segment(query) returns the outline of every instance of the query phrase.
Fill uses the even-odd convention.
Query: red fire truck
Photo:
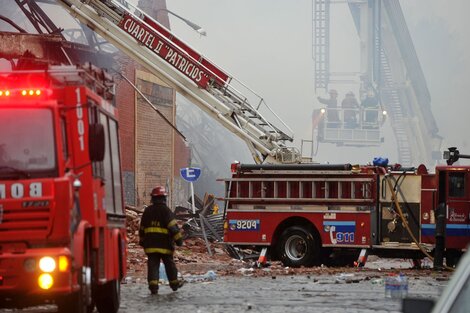
[[[109,75],[91,66],[51,66],[44,70],[14,71],[0,75],[0,306],[22,307],[42,303],[57,303],[60,312],[91,312],[95,304],[100,312],[118,312],[120,298],[120,282],[126,271],[126,233],[121,181],[117,118],[118,113],[114,105],[113,83]]]
[[[440,205],[445,205],[445,254],[447,265],[455,265],[459,257],[470,242],[470,192],[470,166],[437,166],[434,173],[429,173],[424,165],[414,168],[404,169],[398,166],[391,167],[311,164],[264,165],[247,165],[234,163],[232,167],[232,178],[224,179],[226,186],[225,206],[224,241],[228,244],[247,247],[266,248],[272,259],[279,259],[287,266],[308,266],[322,263],[341,265],[351,264],[358,259],[361,250],[384,257],[421,259],[426,255],[432,256],[435,246],[436,218],[435,210]]]

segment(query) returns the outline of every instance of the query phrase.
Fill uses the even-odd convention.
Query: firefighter
[[[337,107],[337,99],[338,93],[335,89],[331,89],[329,92],[329,96],[330,96],[328,99],[320,97],[317,97],[318,101],[321,103],[326,105],[329,110],[327,110],[327,116],[328,122],[333,123],[333,127],[338,123],[340,122]]]
[[[151,191],[151,205],[145,208],[141,221],[139,231],[139,244],[143,247],[148,259],[148,276],[147,274],[149,289],[152,294],[157,294],[159,287],[159,273],[160,261],[163,261],[170,286],[174,292],[181,287],[185,283],[177,278],[177,269],[173,258],[173,254],[175,249],[174,242],[179,246],[183,245],[182,235],[174,217],[173,213],[166,204],[167,193],[164,187],[158,186]]]
[[[379,105],[378,99],[376,95],[373,90],[368,90],[366,97],[362,102],[361,104],[365,112],[364,117],[364,121],[366,124],[365,128],[372,128],[377,127],[378,119],[378,103]]]
[[[344,119],[345,127],[348,128],[355,128],[357,125],[357,119],[356,114],[359,107],[358,101],[357,100],[353,92],[351,91],[347,93],[345,97],[342,101],[341,105],[344,110]]]

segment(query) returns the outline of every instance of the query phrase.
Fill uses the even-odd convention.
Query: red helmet
[[[167,193],[165,187],[162,186],[158,186],[154,188],[151,193],[151,196],[167,196]]]

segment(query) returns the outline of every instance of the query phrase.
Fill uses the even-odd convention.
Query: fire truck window
[[[7,167],[26,172],[34,177],[36,173],[44,177],[50,174],[50,176],[56,175],[56,157],[53,120],[51,111],[46,109],[34,109],[30,108],[26,109],[17,108],[13,109],[7,108],[0,108],[0,167]]]
[[[455,197],[460,198],[465,197],[465,173],[449,173],[449,197]]]
[[[121,184],[120,157],[118,137],[117,123],[113,120],[109,119],[109,124],[110,135],[111,151],[112,163],[113,171],[113,181],[114,193],[115,213],[122,214],[124,213],[121,195],[121,191],[122,187]]]
[[[88,103],[88,107],[90,108],[88,111],[89,118],[89,122],[90,126],[92,124],[99,123],[98,118],[98,113],[97,106],[93,101],[89,99]],[[94,177],[104,178],[104,169],[103,162],[92,162],[93,174]]]
[[[105,135],[105,156],[103,162],[104,175],[105,191],[105,205],[106,211],[110,213],[114,213],[114,206],[113,183],[113,177],[110,150],[109,138],[108,123],[108,119],[106,115],[100,113],[100,120],[104,127]]]
[[[62,140],[62,152],[64,160],[67,160],[68,158],[68,151],[67,138],[66,125],[65,118],[61,118],[60,121],[61,130]]]

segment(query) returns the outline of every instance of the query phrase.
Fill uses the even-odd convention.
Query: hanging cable
[[[133,88],[156,112],[170,127],[172,127],[175,132],[182,137],[183,140],[186,141],[186,137],[179,131],[175,125],[164,116],[148,98],[124,75],[116,70],[112,69],[112,70],[123,78],[126,82],[130,84]]]
[[[391,193],[391,197],[392,201],[397,209],[399,215],[403,223],[403,225],[414,242],[425,256],[427,256],[432,262],[434,259],[431,255],[418,241],[414,235],[409,227],[408,223],[404,216],[403,212],[400,205],[398,201],[398,198],[396,193],[394,190],[392,183],[390,179],[390,174],[386,174],[383,179],[386,180],[388,186]],[[449,270],[453,270],[455,269],[450,267],[446,266],[444,268]]]

